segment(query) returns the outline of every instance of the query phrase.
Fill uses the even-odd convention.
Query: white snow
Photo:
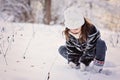
[[[66,60],[61,56],[59,55],[58,50],[59,46],[64,45],[64,38],[62,35],[62,30],[64,29],[63,27],[58,25],[50,26],[45,25],[41,24],[34,24],[16,23],[0,23],[0,29],[3,27],[5,27],[5,31],[0,33],[0,38],[2,34],[4,37],[3,42],[4,40],[4,45],[1,39],[0,40],[0,52],[2,47],[3,48],[3,52],[0,55],[0,80],[119,80],[120,76],[120,55],[119,53],[120,49],[119,45],[115,47],[112,46],[110,42],[110,36],[115,34],[108,30],[102,29],[101,28],[102,38],[106,41],[108,48],[106,56],[106,60],[103,72],[101,73],[95,73],[84,71],[86,72],[81,72],[78,68],[77,70],[69,67]],[[10,45],[11,39],[8,43],[7,41],[7,37],[12,34],[14,34],[14,37],[10,38],[13,39],[14,39]],[[7,50],[6,57],[4,55],[3,55],[7,48],[8,47],[8,52]],[[6,65],[5,60],[5,57],[6,59],[8,65]],[[8,46],[9,44],[10,44],[9,48]],[[25,59],[23,58],[25,55]],[[47,79],[48,77],[49,75],[49,79]]]

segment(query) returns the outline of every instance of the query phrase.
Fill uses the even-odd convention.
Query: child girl
[[[77,7],[72,7],[65,10],[64,14],[65,22],[65,27],[66,27],[64,31],[64,33],[66,40],[66,44],[62,46],[60,46],[59,50],[58,50],[61,55],[66,59],[67,59],[69,66],[70,64],[73,68],[73,66],[78,69],[79,67],[83,72],[83,70],[87,70],[88,67],[91,62],[92,61],[93,61],[93,65],[92,69],[96,72],[100,72],[102,71],[105,60],[106,46],[105,42],[100,38],[100,33],[98,29],[83,16],[80,11]]]

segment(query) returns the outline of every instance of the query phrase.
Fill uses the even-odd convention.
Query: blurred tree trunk
[[[45,0],[44,9],[44,20],[43,20],[45,24],[50,24],[51,20],[51,0]]]

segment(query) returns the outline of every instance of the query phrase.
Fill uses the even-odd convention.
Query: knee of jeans
[[[97,42],[97,46],[104,48],[105,48],[106,51],[107,49],[107,48],[106,44],[104,40],[99,39]]]
[[[105,59],[106,51],[107,49],[105,41],[101,40],[99,40],[97,41],[96,50],[96,59],[104,61]]]
[[[60,46],[58,50],[59,53],[62,54],[62,52],[67,48],[64,46]]]

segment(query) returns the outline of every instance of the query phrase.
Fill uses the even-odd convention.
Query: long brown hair
[[[89,33],[90,33],[90,28],[91,30],[92,24],[85,18],[84,17],[85,23],[82,25],[80,34],[79,39],[79,40],[81,43],[86,41]],[[65,35],[67,42],[69,39],[69,35],[70,37],[69,32],[71,30],[66,27],[67,28],[63,31]]]

